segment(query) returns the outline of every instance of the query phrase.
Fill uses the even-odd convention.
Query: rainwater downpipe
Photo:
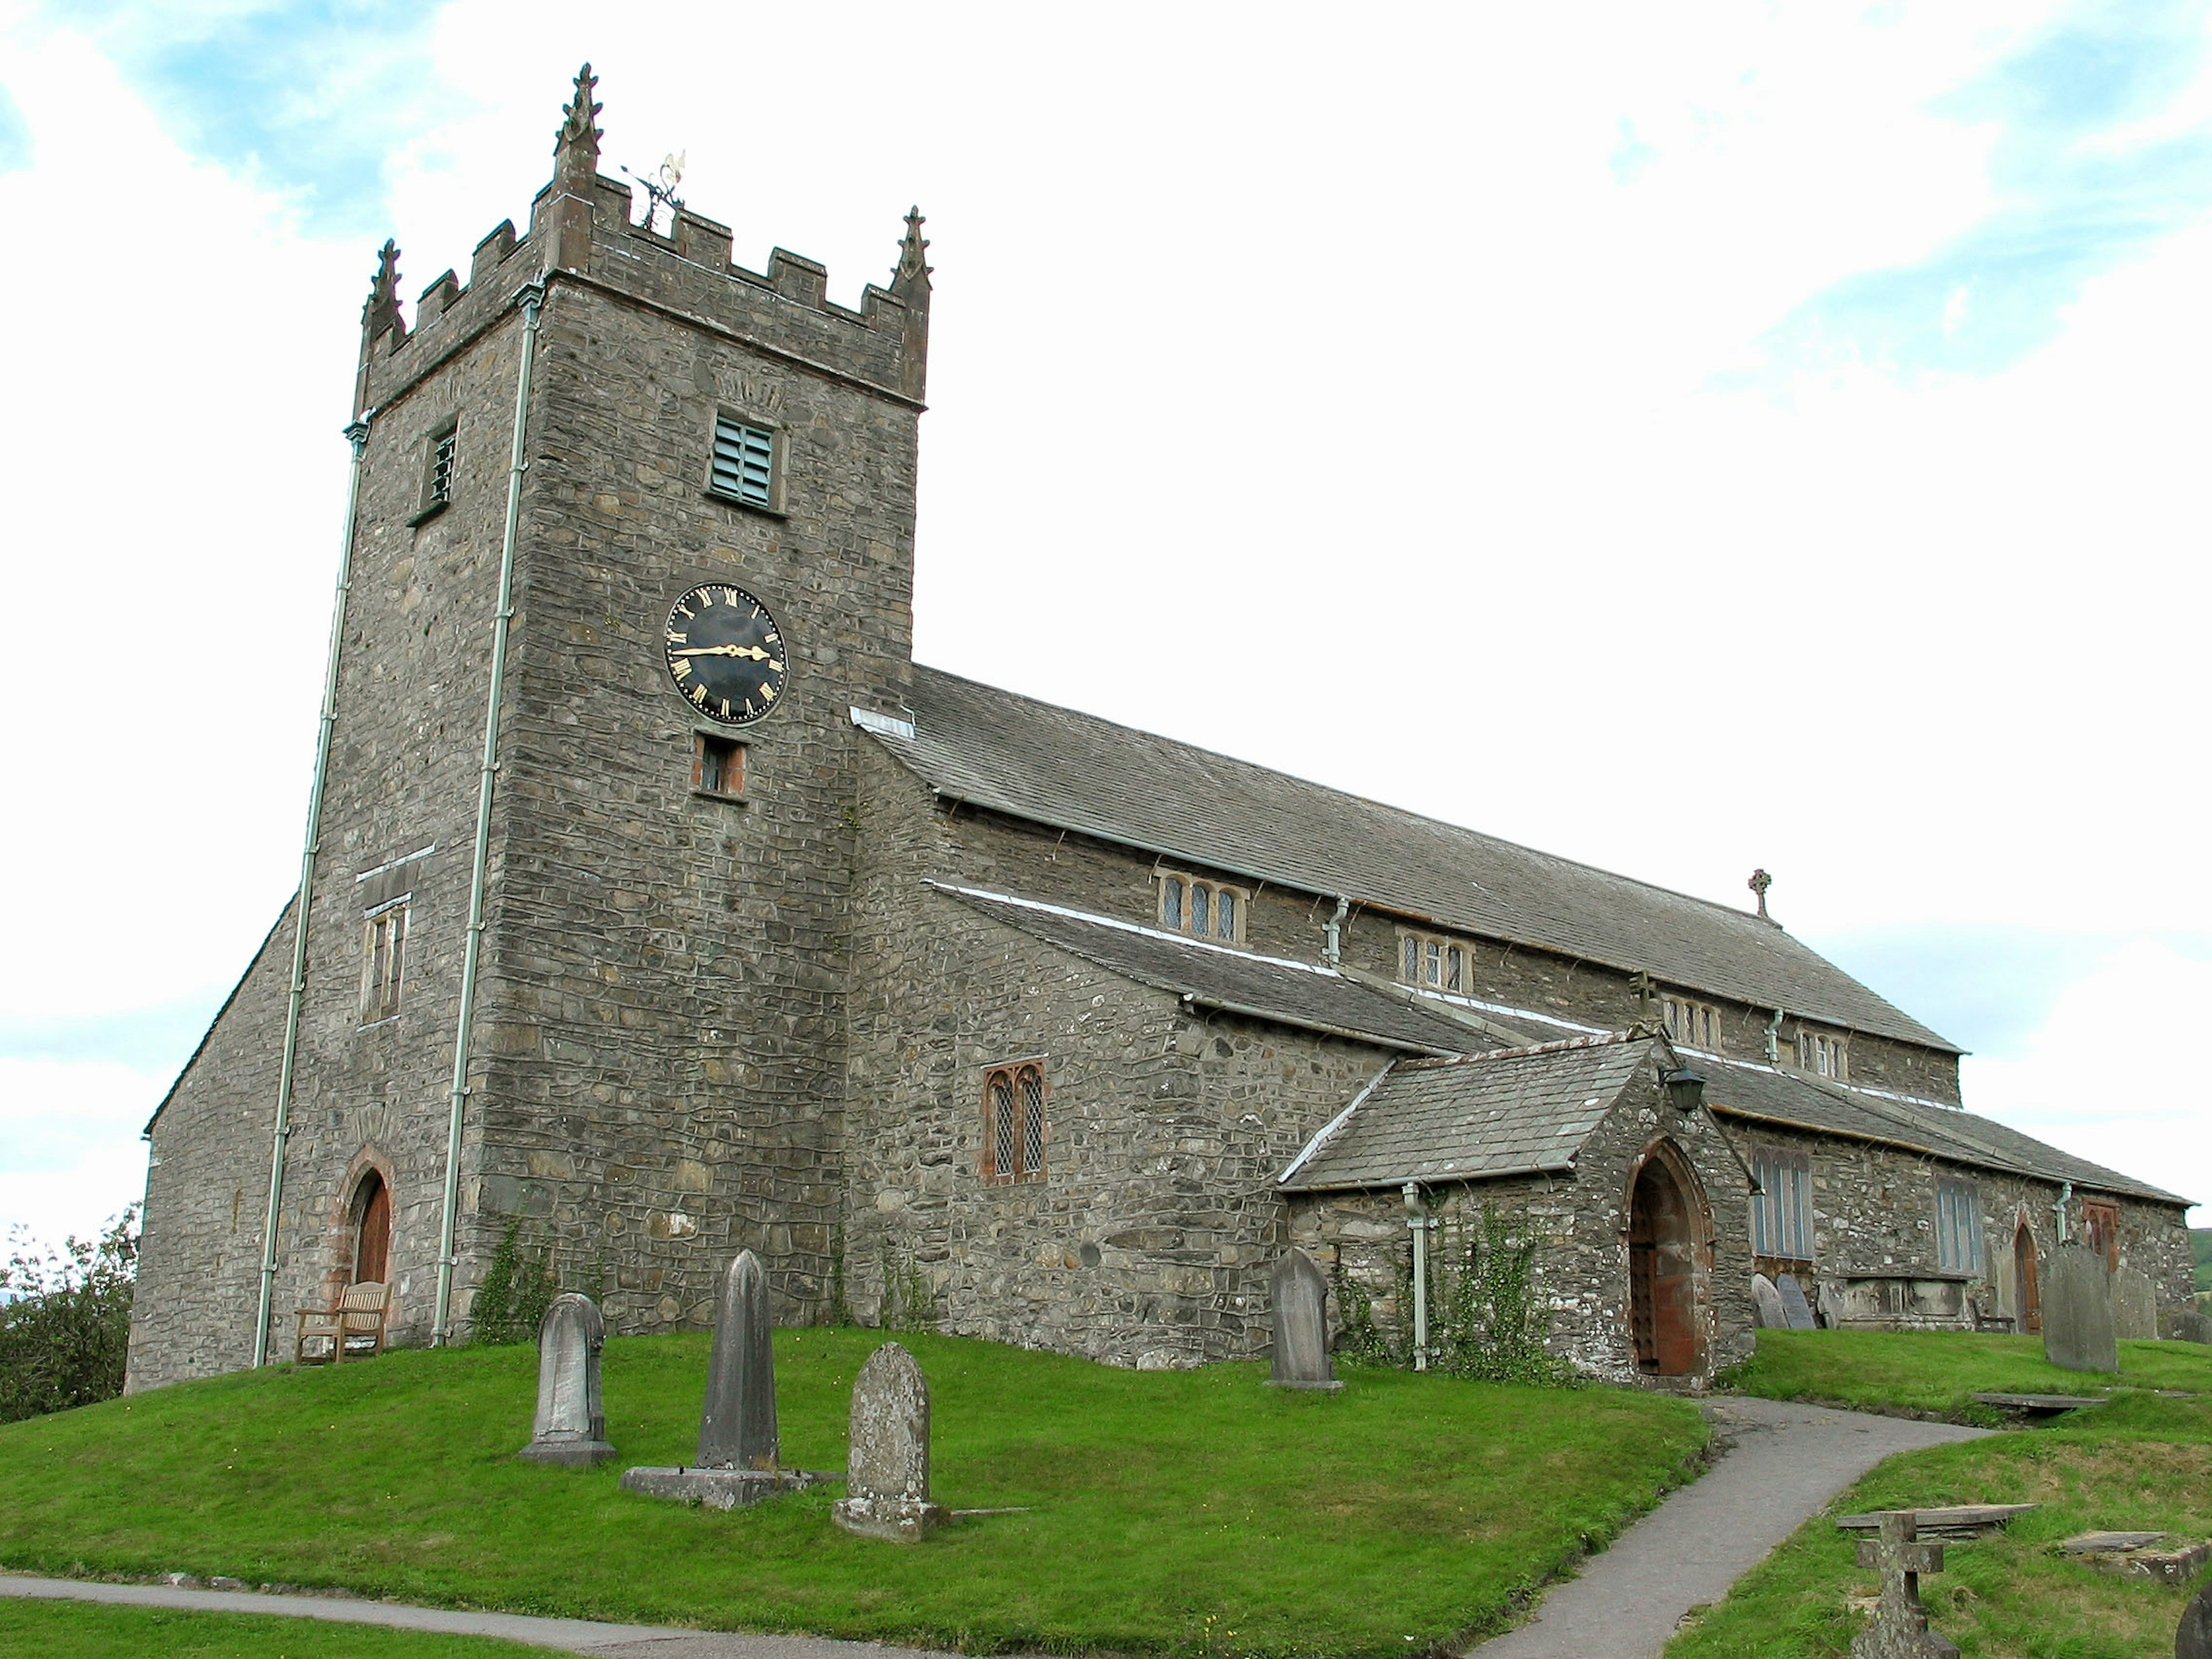
[[[1429,1354],[1426,1284],[1426,1240],[1431,1221],[1423,1211],[1418,1183],[1410,1180],[1401,1188],[1412,1237],[1413,1316],[1413,1363],[1415,1370],[1426,1370]]]
[[[326,662],[325,679],[299,883],[295,897],[295,934],[273,1137],[271,1170],[259,1280],[258,1314],[252,1363],[257,1368],[267,1363],[276,1247],[299,1030],[303,1003],[308,929],[319,850],[320,818],[334,723],[341,649],[345,623],[361,478],[366,445],[376,410],[364,410],[343,432],[352,448],[352,462]]]
[[[1348,897],[1338,896],[1334,913],[1325,927],[1324,960],[1332,968],[1339,966],[1341,951],[1341,929],[1350,908]]]
[[[2054,1206],[2054,1214],[2056,1231],[2054,1248],[2069,1241],[2068,1206],[2072,1197],[2073,1188],[2070,1181],[2063,1182],[2060,1195]]]
[[[495,617],[483,749],[455,1043],[432,1346],[446,1346],[449,1335],[460,1167],[475,989],[481,952],[491,812],[494,800],[505,659],[513,611],[512,593],[522,482],[526,467],[526,432],[536,343],[546,289],[541,281],[522,289],[523,327],[497,603]]]

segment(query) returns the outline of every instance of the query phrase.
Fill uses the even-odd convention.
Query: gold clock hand
[[[769,660],[771,654],[761,647],[737,645],[722,645],[712,647],[680,648],[673,651],[670,654],[681,657],[714,655],[750,658],[757,660]]]

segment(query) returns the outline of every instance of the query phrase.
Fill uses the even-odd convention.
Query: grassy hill
[[[534,1406],[534,1352],[526,1347],[397,1352],[358,1366],[233,1375],[0,1427],[0,1561],[11,1570],[147,1577],[178,1571],[514,1611],[727,1628],[794,1629],[968,1649],[1401,1656],[1509,1622],[1518,1599],[1632,1518],[1696,1460],[1706,1432],[1688,1404],[1627,1390],[1553,1391],[1362,1370],[1334,1397],[1270,1391],[1255,1364],[1143,1374],[975,1341],[909,1335],[933,1389],[937,1496],[955,1507],[1030,1506],[1030,1513],[974,1519],[911,1548],[852,1538],[830,1523],[831,1486],[727,1515],[622,1494],[617,1468],[575,1473],[517,1462]],[[605,1358],[610,1436],[629,1462],[679,1464],[693,1454],[708,1348],[702,1335],[611,1340]],[[850,1381],[881,1333],[811,1328],[776,1334],[785,1462],[810,1468],[841,1468]]]
[[[0,1600],[0,1655],[40,1655],[45,1659],[544,1659],[548,1650],[502,1641],[306,1620],[292,1617],[237,1615],[60,1601]]]
[[[2033,1503],[2041,1507],[1984,1540],[1947,1545],[1946,1571],[1920,1581],[1936,1628],[1972,1656],[2037,1656],[2040,1659],[2170,1659],[2181,1611],[2203,1580],[2182,1587],[2101,1577],[2056,1553],[2063,1540],[2092,1529],[2170,1531],[2179,1541],[2212,1537],[2212,1350],[2197,1344],[2123,1342],[2119,1378],[2094,1378],[2046,1366],[2037,1339],[1982,1334],[1761,1331],[1757,1358],[1740,1374],[1748,1391],[1781,1397],[1850,1401],[1867,1407],[1943,1413],[1972,1389],[2048,1391],[2055,1376],[2069,1393],[2091,1393],[2114,1382],[2130,1386],[2102,1407],[2068,1414],[2051,1425],[1891,1458],[1832,1503],[1666,1648],[1667,1659],[1842,1659],[1863,1621],[1846,1603],[1879,1590],[1877,1577],[1856,1568],[1851,1538],[1835,1528],[1835,1516],[1870,1510],[1980,1502]],[[2157,1388],[2186,1391],[2183,1398],[2151,1393]]]

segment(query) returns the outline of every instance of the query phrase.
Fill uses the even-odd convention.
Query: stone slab
[[[1913,1510],[1920,1535],[1953,1539],[1976,1537],[2006,1525],[2014,1517],[2039,1507],[2033,1504],[1944,1506]],[[1839,1529],[1854,1532],[1876,1532],[1881,1517],[1876,1512],[1841,1516],[1835,1523]]]
[[[2147,1547],[2076,1549],[2077,1539],[2063,1547],[2068,1554],[2106,1575],[2179,1584],[2193,1577],[2212,1557],[2212,1542],[2202,1541],[2175,1549],[2158,1549]],[[2154,1540],[2166,1537],[2165,1534],[2117,1534],[2087,1535],[2121,1538],[2146,1536]]]
[[[2064,1541],[2060,1547],[2067,1554],[2131,1551],[2148,1547],[2169,1535],[2164,1532],[2098,1531],[2078,1535]]]
[[[2115,1371],[2118,1370],[2112,1278],[2104,1257],[2078,1241],[2068,1241],[2053,1252],[2040,1291],[2046,1358],[2057,1366],[2080,1371]]]
[[[1972,1397],[1977,1402],[2006,1411],[2033,1415],[2048,1415],[2070,1410],[2092,1408],[2109,1403],[2105,1396],[2081,1396],[1997,1393],[1976,1393]]]
[[[689,1503],[723,1510],[750,1505],[792,1491],[819,1484],[829,1476],[802,1471],[651,1467],[635,1467],[624,1472],[620,1483],[623,1491],[668,1501]]]

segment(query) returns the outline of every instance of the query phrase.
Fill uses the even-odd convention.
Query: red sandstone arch
[[[1637,1369],[1646,1376],[1692,1376],[1704,1371],[1710,1345],[1713,1230],[1710,1206],[1689,1160],[1674,1143],[1663,1138],[1646,1148],[1632,1168],[1626,1192],[1630,1331]]]

